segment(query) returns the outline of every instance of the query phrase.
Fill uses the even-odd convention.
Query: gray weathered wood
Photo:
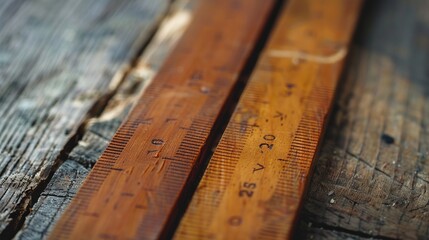
[[[14,239],[42,239],[46,238],[48,234],[71,200],[94,164],[106,147],[117,129],[127,115],[128,112],[141,93],[150,82],[175,44],[182,34],[191,19],[191,5],[190,0],[178,0],[172,7],[170,13],[164,20],[150,44],[149,44],[140,58],[135,68],[133,68],[124,80],[117,92],[108,103],[106,108],[99,117],[91,119],[85,130],[83,137],[76,147],[72,150],[66,161],[61,165],[43,192],[27,218],[23,227]]]
[[[323,238],[331,239],[335,236],[326,232],[341,232],[364,238],[372,237],[410,239],[427,239],[429,235],[429,73],[429,3],[425,0],[381,0],[367,1],[367,5],[363,10],[362,20],[355,41],[355,48],[351,55],[332,119],[327,129],[326,139],[316,164],[307,199],[304,205],[304,226],[313,225],[298,232],[309,231],[315,239]]]
[[[300,237],[296,239],[316,240],[333,239],[355,240],[361,240],[368,239],[377,240],[380,238],[365,236],[361,236],[351,233],[349,233],[341,231],[337,231],[334,229],[324,229],[323,227],[307,226],[305,234],[305,237]]]
[[[4,0],[0,5],[0,196],[0,238],[11,234],[32,201],[32,197],[36,196],[70,147],[75,143],[74,138],[79,128],[91,115],[96,114],[117,87],[140,48],[156,26],[167,8],[169,0],[126,0],[122,1],[110,0],[87,1],[83,0],[38,0],[30,1]]]

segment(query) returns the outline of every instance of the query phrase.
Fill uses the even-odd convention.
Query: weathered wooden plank
[[[106,108],[100,116],[90,120],[82,139],[79,143],[71,152],[66,161],[62,164],[54,175],[27,218],[23,227],[14,239],[45,239],[54,225],[68,205],[92,167],[105,149],[116,131],[141,93],[151,81],[166,57],[186,28],[192,16],[191,15],[193,0],[179,0],[173,4],[168,16],[164,20],[153,39],[149,44],[140,58],[137,64],[126,77],[117,92],[108,103]]]
[[[0,8],[0,107],[0,194],[0,238],[12,232],[32,201],[33,194],[37,193],[69,147],[75,143],[73,139],[82,123],[104,105],[107,98],[114,92],[139,49],[150,35],[164,13],[169,1],[134,0],[118,1],[111,0],[87,1],[46,0],[24,1],[7,0],[2,2]]]
[[[381,0],[367,2],[355,41],[356,47],[352,54],[336,106],[335,113],[327,132],[327,136],[316,166],[305,207],[304,221],[325,228],[324,235],[330,228],[360,237],[400,238],[405,239],[426,239],[429,235],[429,150],[429,33],[428,2],[423,0]],[[322,237],[316,232],[311,233],[317,239]]]

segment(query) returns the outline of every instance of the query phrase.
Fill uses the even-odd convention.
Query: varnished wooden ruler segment
[[[161,236],[166,227],[168,217],[175,214],[174,208],[180,194],[199,166],[199,156],[205,150],[208,137],[215,121],[238,79],[272,9],[274,1],[246,0],[200,0],[191,24],[155,79],[145,92],[125,123],[116,134],[112,142],[99,160],[51,235],[51,239],[155,239]]]
[[[296,218],[312,164],[340,74],[361,5],[361,0],[290,0],[283,11],[266,48],[241,98],[229,124],[212,158],[175,235],[175,239],[283,239],[291,237],[294,222]]]

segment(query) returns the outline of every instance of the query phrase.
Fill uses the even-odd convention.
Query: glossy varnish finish
[[[214,154],[182,221],[175,235],[175,239],[283,239],[291,237],[293,225],[296,219],[307,180],[337,84],[361,5],[362,0],[290,0],[286,6],[250,80],[239,102],[236,110]]]
[[[226,0],[213,1],[202,0],[192,23],[158,75],[142,97],[107,149],[99,160],[81,188],[79,192],[51,235],[51,239],[67,238],[74,239],[104,238],[121,239],[139,238],[150,239],[162,236],[169,216],[174,215],[174,207],[180,194],[199,166],[199,156],[204,150],[211,129],[247,60],[256,42],[273,5],[273,1],[247,0],[230,1]]]

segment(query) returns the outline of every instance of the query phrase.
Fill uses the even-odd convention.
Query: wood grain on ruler
[[[196,173],[192,172],[199,167],[198,157],[204,148],[211,129],[247,60],[273,5],[273,1],[247,0],[230,1],[226,0],[215,1],[201,0],[191,25],[154,80],[131,113],[127,121],[116,134],[112,142],[97,163],[68,209],[51,235],[51,239],[66,238],[118,238],[122,239],[135,238],[151,239],[159,237],[169,215],[174,215],[174,206],[187,181]]]
[[[347,51],[361,5],[361,0],[291,0],[285,8],[251,79],[214,154],[182,221],[176,233],[176,239],[253,239],[274,238],[283,239],[291,236],[292,229],[315,154]]]

